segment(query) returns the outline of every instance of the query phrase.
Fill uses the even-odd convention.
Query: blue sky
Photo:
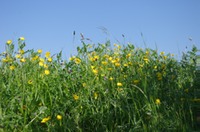
[[[72,54],[76,54],[76,47],[81,46],[80,39],[81,39],[80,34],[81,32],[85,38],[90,38],[92,42],[88,41],[88,43],[103,43],[109,39],[113,43],[127,44],[129,42],[133,44],[137,47],[144,47],[144,41],[147,47],[154,49],[157,47],[159,51],[164,51],[167,53],[173,53],[180,57],[182,51],[186,51],[186,45],[189,50],[194,42],[199,49],[200,47],[200,0],[167,0],[165,1],[155,0],[148,1],[142,0],[67,0],[1,0],[0,2],[0,52],[4,51],[4,45],[7,40],[11,39],[16,43],[18,38],[22,36],[26,38],[27,49],[42,49],[45,51],[49,51],[53,53],[57,53],[63,49],[63,55],[68,58]],[[107,34],[103,32],[103,28],[107,29]],[[76,34],[73,41],[73,30]],[[193,40],[193,42],[188,41],[190,36]],[[124,39],[121,35],[124,34]],[[142,32],[143,37],[140,36]]]

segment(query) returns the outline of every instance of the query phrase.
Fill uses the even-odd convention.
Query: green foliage
[[[137,48],[131,44],[122,47],[116,43],[112,49],[109,41],[104,44],[92,45],[83,43],[83,47],[76,48],[78,52],[77,56],[72,56],[69,61],[62,60],[62,52],[55,56],[51,56],[51,52],[47,52],[43,55],[41,50],[36,51],[32,50],[28,50],[24,51],[25,45],[24,38],[19,41],[19,48],[17,52],[14,52],[14,44],[6,44],[6,52],[1,54],[0,71],[0,95],[1,99],[0,106],[0,131],[178,131],[187,131],[196,128],[193,111],[194,105],[194,83],[196,72],[195,68],[196,66],[195,60],[196,52],[195,47],[190,51],[183,55],[183,59],[179,62],[175,59],[172,54],[159,53],[155,50],[147,48],[143,49]]]

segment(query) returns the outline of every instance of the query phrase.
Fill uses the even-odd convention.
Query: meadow
[[[0,54],[0,132],[4,132],[11,131],[15,132],[22,131],[34,132],[53,131],[86,131],[88,132],[99,131],[182,131],[199,130],[198,125],[199,122],[197,116],[200,110],[200,96],[198,78],[200,74],[196,69],[196,55],[197,49],[194,45],[191,50],[183,54],[182,59],[178,61],[173,54],[162,52],[148,48],[138,48],[131,44],[124,45],[116,44],[112,44],[108,41],[103,44],[99,44],[93,45],[82,42],[82,47],[77,47],[77,55],[72,56],[67,60],[63,60],[62,51],[54,56],[49,52],[43,53],[42,49],[35,50],[26,48],[25,38],[20,37],[17,44],[13,44],[12,40],[8,40],[5,45],[5,52]]]

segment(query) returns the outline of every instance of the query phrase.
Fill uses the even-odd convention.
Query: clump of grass
[[[1,53],[0,72],[0,84],[1,90],[0,95],[1,99],[0,108],[0,125],[2,131],[60,131],[147,131],[151,131],[155,130],[160,131],[171,131],[181,130],[186,131],[195,127],[193,117],[191,100],[193,97],[191,93],[195,75],[195,63],[191,60],[195,59],[196,47],[193,47],[192,51],[185,54],[180,63],[175,59],[172,54],[159,53],[155,50],[148,48],[144,49],[136,48],[131,44],[124,46],[114,44],[114,48],[112,48],[109,41],[104,44],[92,45],[83,43],[83,47],[77,47],[78,55],[70,57],[69,61],[62,60],[62,52],[52,57],[50,52],[42,53],[42,50],[25,50],[25,41],[22,36],[18,41],[18,47],[16,52],[14,46],[11,40],[7,41],[6,46],[6,51]]]

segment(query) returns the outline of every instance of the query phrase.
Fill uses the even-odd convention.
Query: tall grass
[[[195,76],[195,59],[197,48],[194,46],[192,50],[185,54],[180,62],[175,59],[173,54],[166,54],[163,52],[159,53],[155,50],[147,48],[145,49],[137,48],[130,44],[123,46],[115,44],[113,49],[109,41],[104,44],[92,45],[83,43],[83,47],[77,47],[78,55],[70,57],[69,61],[62,59],[62,52],[52,57],[50,52],[42,53],[42,50],[25,50],[25,41],[23,37],[18,40],[18,47],[14,49],[14,45],[11,40],[6,42],[6,51],[1,53],[0,72],[0,96],[1,100],[0,105],[0,131],[96,131],[187,131],[195,128],[195,120],[193,112],[193,102],[191,101],[194,97],[193,93],[194,89],[193,87]]]

